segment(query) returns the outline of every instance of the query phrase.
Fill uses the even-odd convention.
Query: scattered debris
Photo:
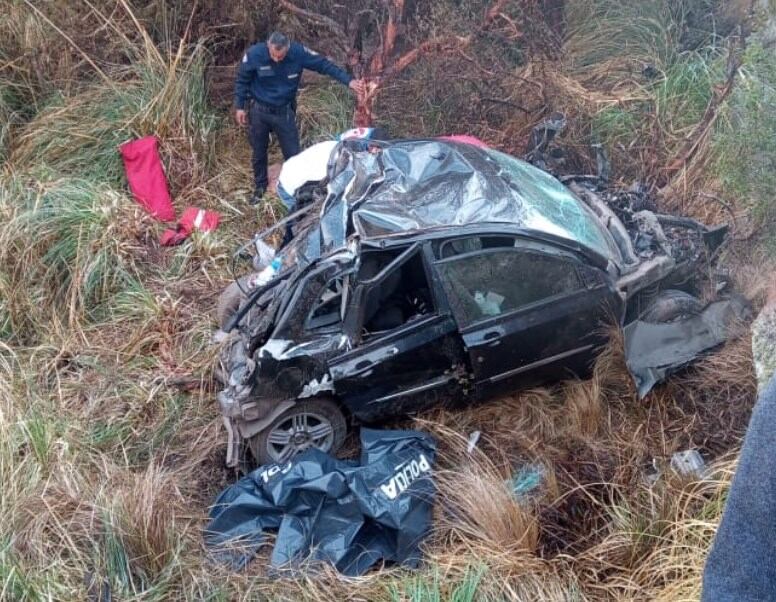
[[[702,480],[708,477],[707,465],[697,449],[690,449],[677,452],[672,455],[670,462],[666,465],[665,459],[660,461],[656,458],[652,458],[652,471],[644,474],[644,480],[647,485],[651,487],[655,485],[666,472],[668,468],[676,474],[682,477],[689,477],[698,480]]]
[[[478,430],[474,430],[469,436],[467,444],[467,453],[471,454],[473,452],[477,445],[481,436],[481,432]]]
[[[546,477],[546,468],[540,464],[527,464],[519,468],[513,477],[508,483],[509,489],[519,501],[524,502],[535,498],[544,482]]]
[[[307,561],[330,563],[346,576],[361,575],[378,562],[391,562],[415,569],[421,558],[420,546],[429,529],[435,489],[431,478],[436,452],[435,442],[429,435],[414,431],[381,431],[362,428],[361,433],[362,461],[338,460],[316,449],[311,449],[284,463],[263,466],[221,492],[210,512],[210,520],[204,534],[206,544],[214,559],[238,569],[244,568],[265,541],[265,531],[278,530],[271,559],[273,569],[292,569]]]
[[[162,233],[160,240],[161,246],[174,246],[180,244],[191,235],[194,230],[198,230],[204,233],[210,232],[216,229],[220,221],[220,215],[216,212],[190,207],[185,209],[180,218],[175,229],[169,229]]]
[[[566,128],[567,122],[563,114],[556,112],[549,117],[532,128],[525,154],[525,160],[542,170],[552,173],[557,173],[563,165],[564,153],[558,146],[552,144],[555,139]]]
[[[651,467],[652,471],[650,472],[645,472],[643,475],[644,482],[650,487],[654,486],[659,480],[663,473],[663,472],[657,459],[652,457]]]
[[[682,476],[690,476],[699,479],[703,479],[706,474],[706,464],[697,449],[690,449],[674,453],[671,459],[670,465],[673,471]]]
[[[261,240],[257,239],[255,242],[256,254],[254,264],[254,268],[256,271],[260,271],[272,263],[275,258],[276,253],[274,248],[265,243]]]
[[[176,216],[163,166],[158,151],[158,139],[152,135],[122,144],[119,149],[124,163],[126,176],[131,190],[138,203],[157,219],[164,222],[175,222]],[[162,246],[174,246],[180,244],[196,230],[205,233],[215,230],[220,222],[220,215],[216,212],[188,206],[183,212],[175,227],[164,231],[159,241]]]

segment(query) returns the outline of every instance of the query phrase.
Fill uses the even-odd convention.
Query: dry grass
[[[438,463],[440,468],[435,475],[439,498],[445,500],[445,504],[439,508],[436,522],[438,538],[443,546],[462,546],[470,550],[481,548],[488,549],[495,555],[521,555],[532,554],[536,551],[538,540],[538,525],[534,511],[529,505],[522,505],[510,489],[510,482],[513,476],[508,458],[504,457],[501,461],[494,461],[491,456],[476,448],[471,453],[467,451],[468,439],[455,431],[434,422],[421,425],[434,434],[443,446]]]

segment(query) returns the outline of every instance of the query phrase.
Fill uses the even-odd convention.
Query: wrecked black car
[[[415,140],[378,143],[342,142],[332,151],[327,177],[309,205],[296,216],[294,239],[276,255],[270,268],[262,235],[253,242],[263,257],[253,260],[257,273],[240,279],[222,301],[222,329],[228,333],[218,372],[225,388],[217,395],[229,438],[227,464],[236,465],[242,441],[246,441],[258,463],[280,462],[309,447],[335,453],[344,440],[348,420],[370,423],[442,403],[467,403],[544,382],[585,375],[606,339],[607,325],[621,325],[640,316],[663,322],[699,310],[700,302],[690,294],[692,277],[724,239],[726,227],[711,229],[693,220],[660,215],[628,202],[628,192],[605,201],[591,181],[567,180],[568,187],[548,173],[503,153],[473,145],[439,140]]]

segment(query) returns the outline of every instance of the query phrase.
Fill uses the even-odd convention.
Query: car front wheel
[[[343,444],[347,429],[344,415],[335,402],[329,399],[309,399],[300,401],[277,417],[266,429],[249,439],[249,445],[254,458],[259,465],[285,462],[307,449],[315,448],[326,453],[335,454]]]
[[[683,291],[671,289],[663,291],[653,299],[649,306],[640,317],[641,320],[652,323],[668,323],[683,319],[700,313],[703,309],[703,305],[699,299]]]

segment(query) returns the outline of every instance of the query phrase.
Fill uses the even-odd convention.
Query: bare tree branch
[[[405,8],[405,0],[381,0],[388,17],[378,31],[380,41],[377,47],[367,56],[363,47],[365,36],[364,30],[368,23],[369,11],[361,11],[356,19],[356,29],[353,33],[350,48],[346,48],[346,62],[356,76],[367,81],[366,92],[358,98],[353,122],[358,126],[372,125],[374,104],[385,82],[428,54],[461,51],[489,28],[498,17],[503,17],[513,31],[512,38],[519,38],[522,33],[512,19],[502,14],[511,0],[494,0],[485,11],[478,28],[467,36],[448,35],[429,39],[397,57],[396,50]],[[297,6],[289,0],[279,0],[282,7],[296,15],[326,27],[338,36],[340,40],[348,39],[347,32],[332,18]]]
[[[288,0],[280,0],[280,5],[293,14],[324,26],[342,39],[347,39],[346,33],[339,23],[329,17],[297,6]]]
[[[425,41],[413,49],[407,52],[395,60],[385,72],[384,77],[390,77],[400,72],[415,62],[425,54],[436,53],[440,53],[457,49],[468,44],[468,39],[455,36],[447,36],[449,37],[435,38]]]
[[[394,52],[399,32],[399,25],[403,16],[404,8],[404,0],[386,0],[388,15],[388,19],[383,29],[383,39],[380,48],[372,58],[369,68],[369,72],[380,75],[389,64]]]

